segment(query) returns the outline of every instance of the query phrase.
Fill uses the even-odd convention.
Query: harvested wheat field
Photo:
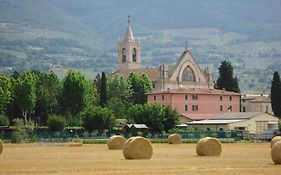
[[[196,144],[180,144],[176,145],[166,144],[153,144],[153,155],[150,160],[126,160],[123,156],[122,150],[109,150],[106,144],[97,144],[85,145],[81,147],[72,147],[65,144],[4,144],[5,148],[0,156],[0,174],[3,175],[9,174],[10,175],[24,174],[28,175],[33,174],[59,174],[76,175],[85,174],[94,175],[92,174],[113,175],[117,174],[124,175],[145,175],[149,174],[158,175],[184,174],[193,175],[223,175],[228,174],[251,175],[263,175],[267,174],[276,175],[281,175],[281,165],[274,165],[271,159],[271,154],[270,143],[245,143],[241,144],[235,143],[233,144],[222,144],[222,152],[220,157],[199,157],[196,153]]]

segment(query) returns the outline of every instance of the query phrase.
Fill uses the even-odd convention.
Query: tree
[[[87,107],[90,106],[94,106],[96,103],[97,97],[97,93],[96,89],[89,80],[87,80],[83,74],[79,72],[77,72],[70,70],[66,76],[63,80],[63,84],[61,100],[62,112],[67,115],[73,115],[75,116],[81,112]]]
[[[16,81],[15,87],[14,90],[15,101],[16,103],[19,107],[20,108],[25,121],[25,123],[26,125],[29,120],[30,122],[30,117],[28,120],[28,114],[30,114],[33,110],[35,106],[36,102],[36,84],[37,78],[35,74],[30,72],[24,72]]]
[[[164,114],[163,120],[164,126],[164,130],[167,132],[171,129],[177,124],[178,124],[179,118],[179,113],[175,110],[174,110],[169,106],[165,106],[163,110]]]
[[[62,116],[58,116],[52,115],[54,116],[51,116],[48,118],[47,125],[48,126],[50,131],[63,131],[66,123],[65,117],[64,119]]]
[[[140,105],[142,104],[137,104],[129,108],[128,113],[128,120],[131,122],[136,123],[140,123],[145,124],[154,131],[157,132],[161,132],[164,130],[168,131],[169,129],[173,128],[176,123],[177,123],[179,116],[177,112],[173,110],[169,107],[163,107],[159,104],[153,103],[155,104],[146,104]]]
[[[87,107],[81,114],[83,121],[84,128],[89,132],[91,132],[95,130],[102,131],[106,129],[111,130],[115,124],[116,120],[112,112],[106,108],[98,107]]]
[[[238,79],[233,77],[233,68],[230,62],[225,60],[223,61],[222,61],[220,66],[219,69],[219,77],[216,83],[215,87],[218,89],[224,89],[228,91],[233,91],[239,93],[240,91],[238,83]]]
[[[111,101],[113,100],[111,99],[118,99],[126,106],[131,103],[130,101],[132,94],[131,86],[130,83],[127,78],[122,77],[124,76],[118,75],[116,75],[107,81],[107,85],[108,89],[107,88],[108,94],[108,100]]]
[[[114,114],[116,118],[125,118],[126,116],[126,111],[127,109],[125,105],[121,100],[122,99],[116,98],[112,98],[108,101],[107,106],[107,108],[111,110]]]
[[[99,90],[100,96],[100,106],[105,107],[105,106],[107,102],[107,81],[106,76],[104,72],[102,72],[101,82],[100,91]]]
[[[4,74],[0,74],[0,115],[4,114],[4,112],[7,106],[10,102],[12,98],[12,86],[11,79],[7,76]]]
[[[132,102],[135,104],[142,104],[146,103],[147,99],[146,98],[146,93],[147,93],[152,89],[152,85],[150,80],[146,74],[143,74],[139,75],[135,73],[130,73],[128,78],[131,85],[132,93]]]
[[[274,72],[273,77],[271,89],[271,101],[272,109],[274,113],[274,115],[275,115],[281,119],[281,82],[280,77],[278,72]]]
[[[36,84],[36,103],[34,115],[37,117],[37,121],[40,123],[46,124],[48,115],[57,113],[59,108],[58,103],[58,97],[61,90],[60,82],[57,76],[52,72],[48,74],[44,73],[37,72],[38,80]]]

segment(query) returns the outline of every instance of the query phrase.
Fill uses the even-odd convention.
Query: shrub
[[[49,128],[50,131],[63,131],[63,130],[65,126],[66,122],[65,118],[64,118],[61,116],[50,116],[48,119],[47,124]]]
[[[4,115],[0,115],[0,126],[9,126],[9,121],[8,117]]]
[[[24,142],[22,141],[28,137],[27,135],[27,131],[26,128],[22,119],[17,118],[13,120],[14,124],[13,127],[17,130],[13,132],[11,136],[11,142],[14,143],[19,143]]]
[[[24,141],[24,137],[19,131],[16,131],[12,132],[11,138],[11,142],[14,143],[22,143],[23,139]]]

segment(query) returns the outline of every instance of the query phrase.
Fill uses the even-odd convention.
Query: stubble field
[[[270,155],[270,148],[269,144],[263,143],[236,143],[232,144],[222,144],[223,151],[220,157],[198,157],[195,152],[196,148],[196,144],[182,144],[178,145],[160,144],[153,144],[153,157],[149,160],[125,160],[121,150],[108,150],[107,144],[97,144],[85,145],[77,147],[71,147],[66,145],[52,144],[5,144],[4,149],[0,157],[0,174],[3,175],[10,174],[8,175],[52,174],[57,174],[78,175],[82,174],[109,175],[145,175],[149,174],[158,175],[186,174],[191,175],[223,175],[228,174],[232,175],[236,174],[243,175],[264,175],[268,174],[273,175],[281,175],[281,166],[273,164]]]

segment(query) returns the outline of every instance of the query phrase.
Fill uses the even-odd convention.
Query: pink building
[[[240,94],[238,93],[226,91],[224,90],[196,88],[179,88],[177,89],[173,89],[153,91],[147,94],[147,103],[158,103],[165,106],[170,106],[178,111],[181,115],[180,123],[184,123],[190,121],[208,119],[215,115],[227,112],[240,112]]]

